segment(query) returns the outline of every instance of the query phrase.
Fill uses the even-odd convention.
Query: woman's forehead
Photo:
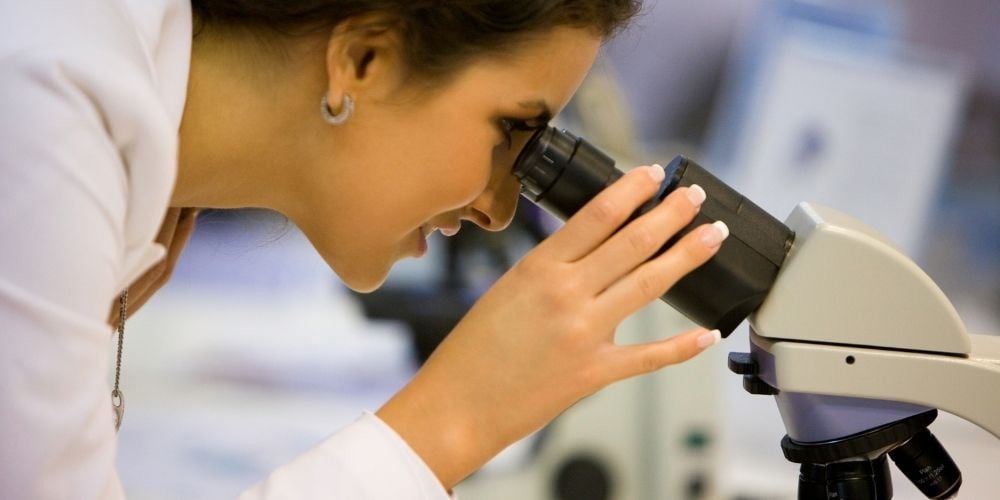
[[[600,39],[586,30],[564,28],[553,30],[543,36],[533,37],[531,41],[500,57],[487,59],[473,63],[460,79],[465,90],[474,93],[489,93],[502,95],[513,105],[553,113],[561,109],[569,100],[593,63],[601,43]]]

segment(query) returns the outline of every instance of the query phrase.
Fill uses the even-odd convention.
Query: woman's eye
[[[499,125],[501,132],[503,135],[505,145],[507,149],[510,149],[512,142],[512,135],[513,127],[510,120],[504,119],[499,120]]]
[[[513,139],[513,134],[515,131],[524,132],[532,132],[545,125],[533,125],[523,120],[520,120],[504,118],[499,120],[499,126],[504,138],[505,145],[508,150],[512,147]]]
[[[516,120],[508,119],[500,119],[500,129],[503,135],[505,147],[509,150],[512,146],[513,140],[513,132],[516,130],[520,130],[524,123]]]

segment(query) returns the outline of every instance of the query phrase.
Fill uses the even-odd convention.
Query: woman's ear
[[[326,53],[327,72],[329,80],[328,97],[331,103],[338,103],[346,92],[356,99],[360,93],[369,94],[374,92],[376,94],[397,84],[401,76],[398,35],[392,24],[382,17],[369,16],[350,19],[338,25],[331,34]]]

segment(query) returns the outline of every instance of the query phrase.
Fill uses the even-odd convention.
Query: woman
[[[304,0],[296,2],[255,2],[247,0],[43,0],[5,3],[0,22],[0,204],[0,317],[1,323],[0,496],[4,498],[123,498],[115,470],[115,432],[106,380],[108,319],[123,316],[125,288],[133,310],[162,284],[194,224],[190,207],[267,207],[293,220],[348,287],[362,291],[377,289],[395,260],[424,253],[429,232],[456,233],[464,220],[495,231],[509,224],[519,192],[510,164],[532,128],[542,126],[565,105],[591,65],[601,43],[635,13],[634,1],[544,0],[440,2],[428,0]],[[542,426],[576,401],[613,382],[688,359],[719,339],[718,333],[699,329],[643,346],[615,346],[613,329],[627,316],[658,297],[679,278],[711,257],[727,234],[724,225],[699,227],[661,256],[644,263],[675,231],[689,222],[706,196],[701,188],[679,189],[655,210],[615,232],[631,212],[655,193],[664,170],[654,166],[633,169],[529,254],[485,294],[409,384],[374,414],[368,414],[245,492],[245,498],[446,498],[449,489],[509,444]]]

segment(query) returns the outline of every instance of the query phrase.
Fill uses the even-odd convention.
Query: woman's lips
[[[448,237],[454,236],[459,232],[461,228],[461,224],[460,223],[453,226],[445,227],[439,227],[434,225],[428,224],[420,227],[421,232],[425,237],[429,237],[435,230],[439,230],[443,236]]]
[[[417,247],[417,251],[416,258],[419,258],[426,254],[428,249],[427,236],[423,227],[421,227],[416,231],[417,241],[416,245]]]
[[[450,227],[439,227],[429,224],[421,226],[416,232],[417,236],[417,241],[416,245],[418,258],[426,254],[428,247],[427,238],[436,230],[440,230],[441,234],[446,237],[450,237],[456,235],[461,229],[461,223]]]

